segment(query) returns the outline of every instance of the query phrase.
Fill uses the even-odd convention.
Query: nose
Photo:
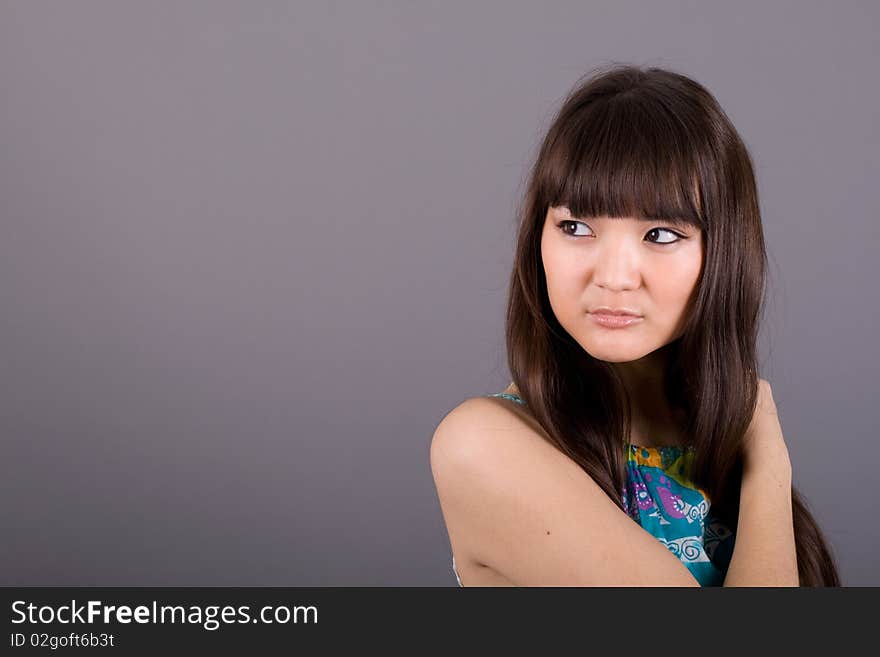
[[[635,247],[628,238],[622,237],[618,239],[608,238],[598,247],[594,267],[593,275],[594,283],[599,287],[615,292],[637,289],[639,285],[641,276],[639,256]]]

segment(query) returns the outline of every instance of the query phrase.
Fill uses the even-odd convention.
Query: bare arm
[[[757,408],[747,435],[746,451],[740,496],[740,505],[734,550],[723,586],[799,586],[793,522],[791,491],[792,481],[791,465],[769,384],[761,379]]]
[[[578,465],[503,408],[488,400],[476,398],[466,401],[445,417],[435,432],[431,446],[431,465],[453,551],[490,567],[518,586],[700,586],[691,573],[664,545],[625,514]]]

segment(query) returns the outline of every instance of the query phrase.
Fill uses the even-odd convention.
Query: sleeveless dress
[[[735,534],[710,513],[711,504],[704,490],[694,485],[689,478],[694,455],[693,446],[646,447],[628,444],[625,487],[621,492],[621,501],[628,516],[654,536],[676,556],[691,573],[701,586],[721,586],[727,571],[735,542]],[[496,393],[487,396],[506,398],[521,404],[526,403],[519,396],[509,393]],[[462,586],[453,555],[452,564],[458,585]]]

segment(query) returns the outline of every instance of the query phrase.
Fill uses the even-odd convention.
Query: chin
[[[598,360],[610,363],[622,363],[636,361],[651,353],[654,350],[643,346],[633,345],[628,345],[622,342],[614,346],[594,344],[591,340],[590,344],[581,340],[580,344],[589,355]]]
[[[624,363],[636,361],[648,354],[640,353],[630,356],[612,355],[607,356],[591,353],[589,354],[598,360],[609,363]]]

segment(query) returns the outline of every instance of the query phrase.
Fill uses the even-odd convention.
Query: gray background
[[[761,338],[763,375],[771,381],[794,465],[794,476],[835,548],[846,585],[880,585],[875,495],[876,437],[878,191],[877,77],[879,4],[868,2],[348,2],[1,2],[0,7],[0,326],[2,454],[0,461],[0,583],[26,585],[454,585],[449,546],[429,467],[429,439],[441,417],[464,398],[499,391],[508,384],[502,324],[518,203],[528,166],[556,108],[577,79],[596,65],[618,62],[671,67],[706,84],[735,122],[755,160],[770,260],[770,297]]]

